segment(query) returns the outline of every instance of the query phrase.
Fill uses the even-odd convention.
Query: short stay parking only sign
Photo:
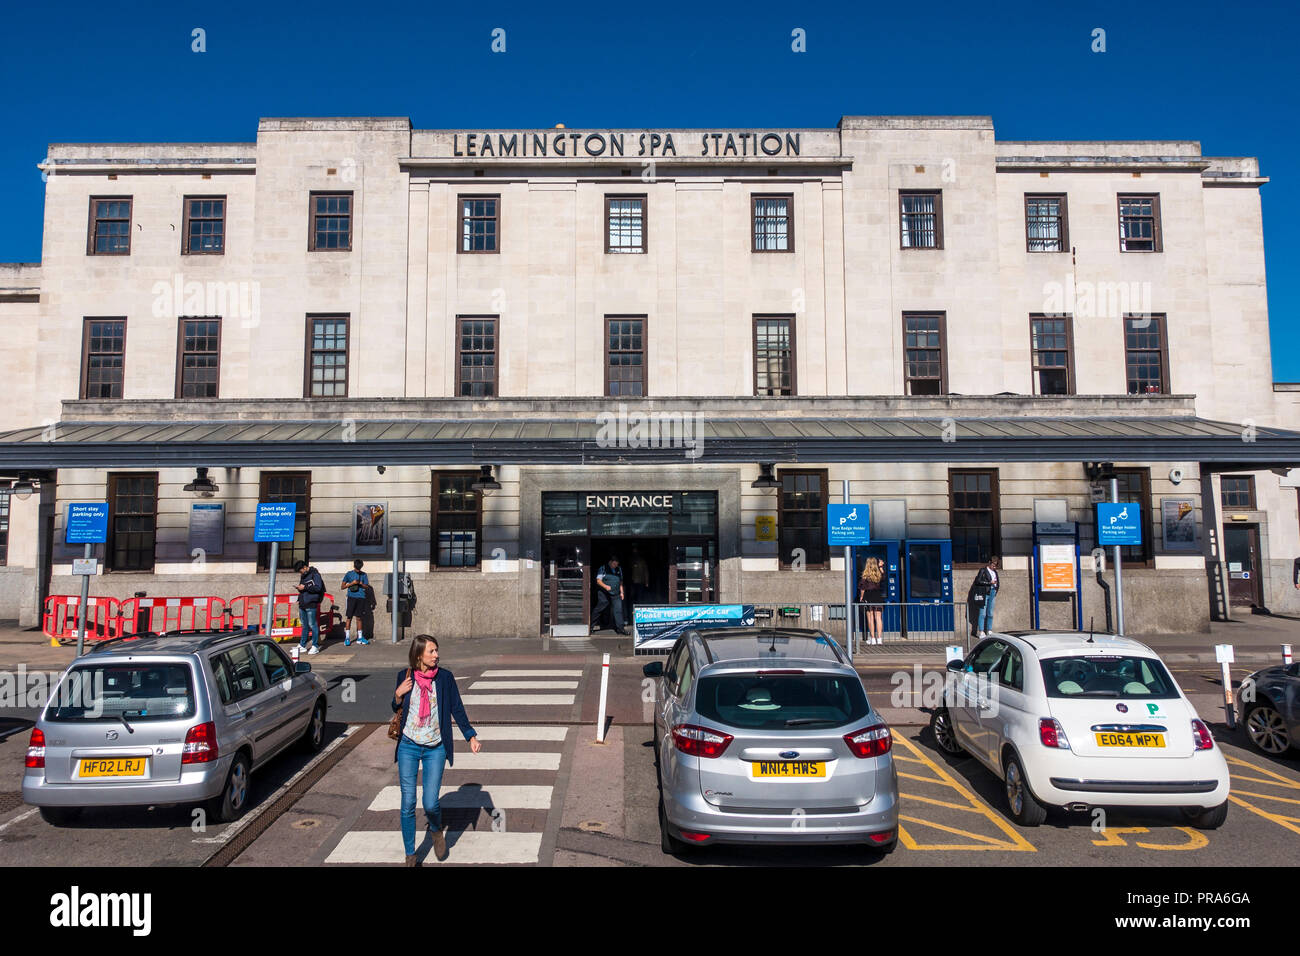
[[[293,540],[296,515],[296,503],[290,502],[266,503],[258,502],[255,520],[254,537],[256,542],[281,542]]]

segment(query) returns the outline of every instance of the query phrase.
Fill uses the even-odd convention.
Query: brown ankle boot
[[[405,861],[404,865],[407,867],[415,867],[419,866],[418,858],[416,854],[410,854],[405,856]]]

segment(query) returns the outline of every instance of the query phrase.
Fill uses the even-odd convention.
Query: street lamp
[[[30,497],[39,486],[39,482],[33,482],[28,473],[20,473],[18,480],[11,483],[10,492],[14,497],[24,500]]]
[[[502,487],[500,483],[493,479],[492,465],[481,465],[479,477],[471,485],[471,489],[475,491],[484,492],[491,490],[498,490]]]
[[[219,490],[219,486],[214,483],[207,475],[208,467],[197,467],[195,480],[183,487],[184,491],[196,493],[204,497],[211,497]]]
[[[774,472],[775,463],[771,462],[759,463],[760,473],[757,479],[751,482],[751,488],[760,489],[773,489],[781,487],[781,481],[775,477]]]

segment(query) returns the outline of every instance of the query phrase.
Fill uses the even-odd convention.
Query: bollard
[[[1234,649],[1232,644],[1215,645],[1216,659],[1221,664],[1221,672],[1226,722],[1229,729],[1236,729],[1235,704],[1233,692],[1230,666],[1234,661]]]
[[[1288,644],[1282,644],[1282,650],[1283,664],[1288,666],[1293,663],[1292,645]]]
[[[300,645],[299,641],[295,640],[291,649],[291,658],[295,665],[296,666],[299,661],[300,649]]]
[[[608,678],[609,677],[610,655],[606,652],[603,656],[601,686],[599,704],[599,714],[597,732],[597,742],[603,744],[605,731]]]

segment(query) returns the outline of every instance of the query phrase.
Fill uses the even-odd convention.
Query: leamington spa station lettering
[[[640,132],[631,143],[625,133],[482,133],[461,134],[453,133],[453,156],[476,158],[602,156],[679,156],[672,133]],[[696,151],[692,153],[688,144],[683,144],[684,155],[715,156],[800,156],[800,133],[752,132],[701,132]],[[629,145],[635,148],[635,153],[626,152]]]

